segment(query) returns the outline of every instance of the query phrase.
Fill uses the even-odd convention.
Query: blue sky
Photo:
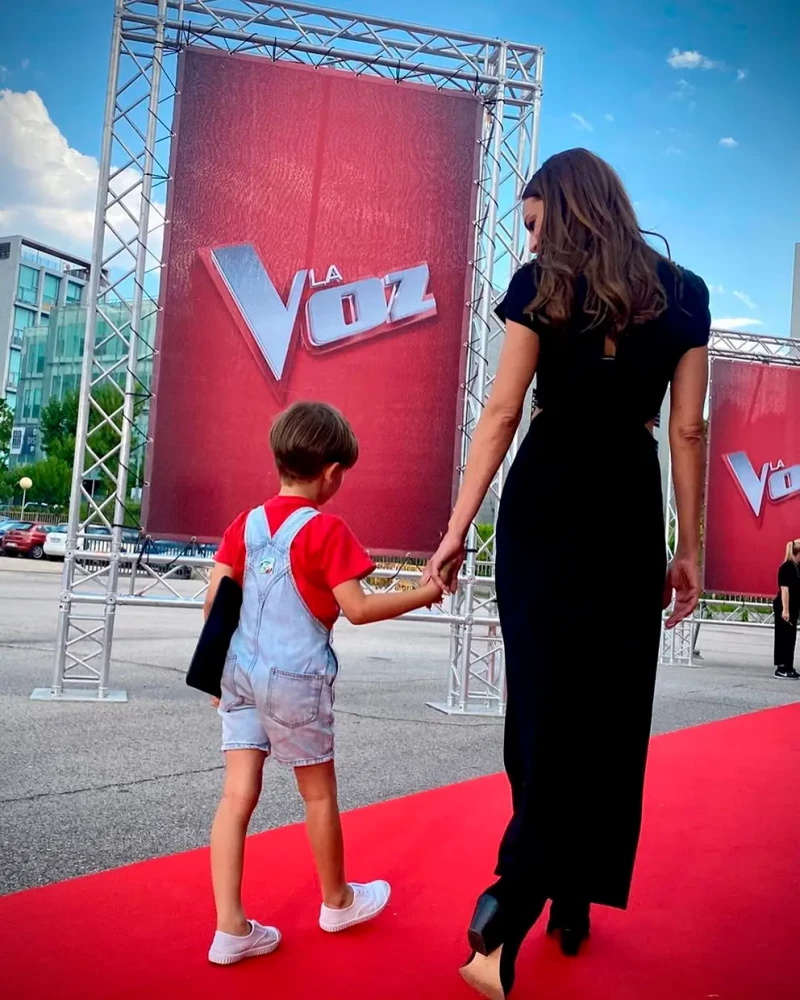
[[[712,288],[712,314],[735,328],[782,335],[788,334],[794,244],[800,240],[800,8],[798,0],[700,0],[668,3],[638,0],[557,0],[543,5],[496,0],[493,6],[477,0],[410,0],[389,6],[384,0],[340,0],[339,7],[546,46],[541,156],[582,144],[611,161],[627,182],[644,227],[660,231],[669,239],[675,259],[701,274]],[[99,148],[112,8],[111,0],[5,0],[0,53],[0,232],[24,230],[30,236],[84,248],[91,229],[93,169]]]

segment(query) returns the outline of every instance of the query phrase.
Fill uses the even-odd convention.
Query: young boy
[[[221,715],[226,768],[223,793],[211,831],[211,867],[218,926],[209,953],[209,961],[225,965],[273,951],[281,941],[279,931],[247,918],[241,902],[245,833],[261,789],[263,763],[269,754],[293,768],[306,811],[306,826],[323,894],[319,925],[326,932],[341,931],[376,917],[387,905],[391,886],[382,880],[359,885],[347,882],[334,765],[333,701],[338,662],[331,644],[331,630],[341,610],[354,625],[390,619],[439,601],[442,591],[433,583],[405,593],[366,595],[359,582],[373,571],[375,565],[342,520],[320,510],[337,493],[347,472],[358,460],[358,441],[342,414],[323,403],[296,403],[278,417],[269,437],[281,483],[280,494],[251,512],[241,515],[226,531],[218,552],[206,600],[207,614],[223,576],[232,576],[244,586],[240,623],[233,638],[222,679]]]

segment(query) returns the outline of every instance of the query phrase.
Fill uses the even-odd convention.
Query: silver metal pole
[[[499,190],[500,186],[507,48],[505,43],[500,43],[497,52],[497,75],[500,82],[496,86],[490,151],[491,161],[489,174],[487,219],[482,235],[485,245],[485,257],[482,267],[480,304],[478,314],[479,335],[474,393],[479,403],[478,416],[486,401],[487,381],[487,365],[492,297]],[[464,626],[459,679],[460,687],[458,705],[459,711],[466,711],[468,706],[474,631],[474,610],[477,562],[476,553],[479,542],[477,528],[473,522],[468,533],[463,602]]]
[[[157,137],[158,112],[164,44],[164,27],[167,11],[167,0],[160,0],[155,31],[153,58],[150,73],[150,86],[147,129],[145,137],[143,171],[141,187],[133,297],[131,307],[127,365],[119,448],[114,515],[112,526],[111,553],[107,583],[108,598],[105,607],[106,624],[102,655],[99,697],[105,697],[108,691],[113,635],[117,602],[116,594],[128,487],[128,477],[137,392],[136,373],[139,359],[140,333],[148,251],[147,247],[152,189],[154,150]]]
[[[75,449],[68,524],[68,533],[62,581],[62,594],[59,608],[53,681],[50,697],[62,696],[69,638],[69,623],[75,572],[74,554],[76,549],[82,503],[82,488],[87,442],[92,377],[97,320],[97,301],[101,281],[105,227],[105,210],[111,166],[117,79],[119,70],[121,42],[121,19],[124,9],[124,0],[115,0],[115,5],[106,95],[94,225],[92,259],[87,294],[87,317],[85,331]]]

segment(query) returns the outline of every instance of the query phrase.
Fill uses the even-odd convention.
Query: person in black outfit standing
[[[785,561],[778,571],[778,594],[774,602],[775,636],[774,650],[775,676],[788,679],[800,679],[800,674],[794,669],[794,661],[798,622],[800,615],[800,539],[787,544]]]
[[[703,409],[707,381],[710,322],[708,291],[701,278],[673,264],[646,242],[621,181],[610,166],[587,150],[573,149],[550,158],[526,185],[521,206],[536,259],[516,272],[497,311],[507,330],[492,395],[476,428],[459,496],[441,545],[426,572],[451,591],[464,555],[467,532],[519,426],[526,393],[536,373],[538,409],[504,486],[496,537],[497,599],[506,653],[507,701],[504,754],[514,811],[500,846],[496,883],[480,896],[468,933],[473,955],[461,975],[487,997],[503,998],[513,986],[515,957],[523,940],[550,898],[549,932],[559,935],[563,952],[576,955],[589,930],[590,903],[626,908],[640,830],[643,787],[665,594],[677,593],[669,626],[690,615],[697,603],[700,508],[704,466]],[[678,551],[669,569],[666,562],[660,471],[655,440],[648,429],[671,383],[670,444],[679,523]],[[590,573],[597,582],[594,599],[576,606],[571,597]],[[564,641],[577,631],[593,642],[590,653]]]

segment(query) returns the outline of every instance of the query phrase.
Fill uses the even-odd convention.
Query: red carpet
[[[344,935],[326,936],[315,927],[318,903],[303,829],[294,826],[258,835],[249,841],[247,893],[253,916],[280,926],[285,938],[277,954],[229,968],[210,967],[204,958],[214,921],[204,849],[0,898],[0,992],[11,1000],[122,998],[167,998],[395,1000],[474,997],[455,972],[465,955],[464,928],[475,894],[490,878],[496,844],[508,812],[504,778],[491,777],[359,810],[345,816],[352,878],[387,877],[395,887],[391,904],[379,921]],[[516,997],[547,1000],[799,1000],[800,987],[800,704],[656,738],[653,742],[642,844],[631,908],[627,914],[596,908],[594,936],[580,960],[566,960],[538,924],[521,953]]]

